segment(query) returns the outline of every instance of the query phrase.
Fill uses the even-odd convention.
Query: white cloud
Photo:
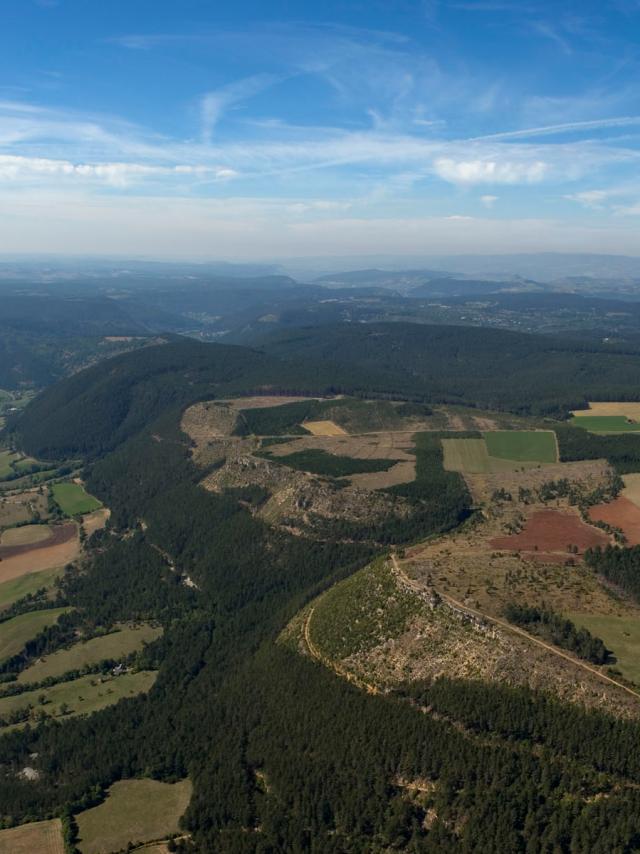
[[[494,195],[490,195],[481,195],[480,199],[482,203],[486,208],[491,209],[499,197]]]
[[[258,74],[237,81],[205,94],[201,100],[202,135],[205,142],[211,141],[213,131],[224,112],[234,105],[251,98],[278,82],[281,78],[271,74]]]
[[[116,187],[125,187],[147,178],[183,175],[219,180],[224,180],[237,176],[236,172],[231,169],[220,167],[181,165],[166,167],[127,162],[76,163],[66,160],[0,154],[0,181],[17,181],[35,179],[41,181],[47,178],[70,178],[94,180]]]
[[[476,184],[481,183],[504,184],[525,184],[536,183],[544,179],[549,170],[548,164],[543,161],[538,160],[531,162],[517,162],[489,160],[456,160],[449,158],[437,158],[434,164],[434,172],[445,181],[456,184]]]

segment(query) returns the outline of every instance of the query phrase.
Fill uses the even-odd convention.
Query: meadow
[[[619,433],[636,432],[640,431],[640,423],[634,421],[630,421],[623,415],[581,415],[570,420],[572,425],[594,433]]]
[[[49,716],[66,718],[98,711],[116,703],[125,698],[148,692],[154,683],[157,673],[153,671],[139,671],[112,677],[103,677],[97,674],[90,674],[77,679],[58,683],[46,688],[42,688],[7,697],[0,697],[0,717],[6,717],[22,709],[29,707],[36,711],[40,710]],[[6,729],[22,726],[22,723]]]
[[[640,620],[636,617],[624,617],[608,615],[599,615],[580,613],[572,613],[567,615],[576,625],[583,626],[593,634],[601,638],[618,660],[614,666],[627,678],[640,686]]]
[[[533,431],[515,430],[513,431],[495,431],[483,433],[489,455],[495,458],[517,461],[525,461],[541,463],[557,463],[557,448],[555,436],[552,431]]]
[[[6,450],[0,450],[0,480],[7,478],[13,473],[13,469],[11,463],[19,457],[14,452]]]
[[[46,540],[51,536],[52,532],[48,525],[24,525],[6,530],[0,536],[0,544],[3,546],[19,546],[32,544]]]
[[[65,854],[61,822],[58,818],[50,820],[30,823],[16,827],[0,830],[0,854]]]
[[[51,488],[54,499],[64,513],[69,516],[75,516],[93,512],[101,507],[101,502],[87,493],[81,484],[69,482],[55,483]]]
[[[65,612],[68,608],[55,608],[21,614],[0,624],[0,662],[19,653],[27,642],[33,638],[46,627],[54,625],[61,614]]]
[[[68,649],[63,649],[41,658],[20,673],[17,682],[23,684],[40,682],[50,677],[58,677],[73,670],[79,670],[89,665],[96,664],[104,660],[119,660],[132,653],[141,649],[145,643],[150,643],[161,635],[161,629],[144,624],[136,627],[126,627],[114,632],[82,642],[76,643]]]
[[[161,839],[179,831],[179,819],[185,811],[191,797],[192,785],[188,778],[172,785],[149,779],[132,779],[117,782],[110,788],[105,802],[81,813],[76,816],[79,833],[78,847],[82,854],[105,854],[126,849],[130,842],[139,843]]]
[[[55,568],[29,573],[2,583],[0,583],[0,609],[6,608],[19,599],[40,589],[51,587],[55,578],[62,574],[62,568]]]
[[[484,439],[466,438],[459,439],[443,439],[442,443],[444,455],[444,468],[449,471],[463,472],[470,474],[480,474],[497,473],[505,471],[512,471],[520,468],[533,466],[538,464],[532,462],[524,463],[490,456]]]

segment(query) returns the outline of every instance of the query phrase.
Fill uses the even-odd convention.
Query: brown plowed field
[[[32,572],[63,566],[76,558],[80,549],[77,527],[73,522],[65,525],[54,527],[52,537],[44,541],[32,545],[5,547],[0,547],[0,582],[17,578]]]
[[[640,545],[640,508],[624,496],[620,496],[612,502],[591,507],[588,512],[591,520],[604,522],[622,530],[629,546]]]
[[[548,509],[536,511],[527,521],[524,530],[518,534],[490,539],[490,544],[494,549],[529,552],[538,559],[542,560],[553,556],[556,561],[559,554],[570,556],[568,546],[577,546],[579,554],[589,547],[606,546],[610,541],[606,533],[586,524],[575,514]]]
[[[32,543],[27,543],[19,545],[4,546],[0,546],[0,560],[4,561],[16,556],[35,551],[43,548],[47,548],[65,543],[74,538],[77,531],[75,524],[67,524],[51,527],[51,535],[45,539]]]

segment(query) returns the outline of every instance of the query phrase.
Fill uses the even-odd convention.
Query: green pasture
[[[0,624],[0,661],[7,659],[21,651],[26,643],[40,633],[45,627],[54,625],[61,614],[69,608],[56,608],[25,613],[8,620]]]
[[[30,707],[33,720],[41,712],[50,717],[70,717],[95,712],[114,704],[125,698],[148,692],[151,688],[157,675],[157,671],[139,671],[115,676],[103,677],[98,674],[90,674],[77,679],[58,683],[47,688],[36,689],[19,694],[0,698],[0,718],[6,718],[17,711]],[[6,729],[24,724],[18,724]]]
[[[63,571],[59,568],[50,569],[32,573],[0,583],[0,609],[6,608],[18,600],[29,594],[35,593],[38,589],[51,587],[56,577],[60,576]]]
[[[75,516],[93,512],[102,506],[100,501],[87,493],[81,484],[70,482],[54,483],[51,487],[54,499],[64,513],[69,516]]]
[[[622,617],[606,615],[596,615],[580,613],[573,613],[567,615],[577,626],[581,626],[589,630],[592,634],[601,638],[618,660],[614,666],[622,673],[624,677],[640,686],[640,618],[634,617]]]
[[[571,421],[572,426],[580,427],[590,432],[597,433],[612,433],[635,432],[640,431],[640,423],[629,421],[624,415],[615,415],[611,416],[581,416],[572,418]]]
[[[50,677],[59,677],[66,673],[107,660],[118,660],[141,649],[145,643],[149,643],[159,637],[163,630],[146,624],[134,627],[126,627],[114,632],[82,642],[77,643],[68,649],[60,650],[44,657],[32,664],[20,673],[17,681],[22,684],[40,682]]]
[[[110,789],[104,803],[76,815],[79,833],[78,847],[83,854],[107,854],[111,852],[125,850],[130,842],[143,842],[165,838],[179,830],[179,819],[185,812],[191,798],[192,784],[188,779],[171,784],[149,779],[133,779],[116,782]]]
[[[515,461],[546,463],[552,463],[557,462],[557,448],[555,434],[551,431],[515,431],[492,431],[483,433],[489,456],[500,459]]]

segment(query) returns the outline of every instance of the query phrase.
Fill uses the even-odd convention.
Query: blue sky
[[[381,0],[308,2],[195,0],[2,0],[0,42],[0,253],[30,252],[256,260],[288,256],[544,251],[596,251],[640,255],[640,0],[518,1],[506,0]]]

